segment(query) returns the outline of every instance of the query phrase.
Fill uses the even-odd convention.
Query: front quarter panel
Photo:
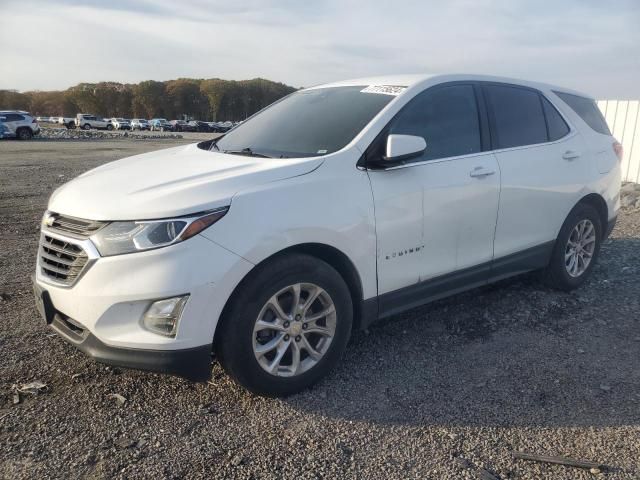
[[[320,243],[336,248],[349,258],[359,274],[365,299],[376,295],[376,240],[372,198],[370,186],[366,173],[355,167],[360,153],[355,147],[327,157],[320,167],[308,174],[269,183],[239,192],[233,199],[229,213],[221,220],[203,232],[206,237],[254,264],[258,263],[287,248],[306,243]]]

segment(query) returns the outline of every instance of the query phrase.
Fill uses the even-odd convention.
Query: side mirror
[[[427,147],[425,139],[420,136],[409,135],[391,134],[387,138],[385,153],[383,160],[390,163],[395,162],[401,162],[413,158],[415,158],[423,154]]]

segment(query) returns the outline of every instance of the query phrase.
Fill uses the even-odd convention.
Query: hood
[[[309,173],[322,164],[322,158],[283,159],[271,159],[225,154],[203,150],[193,144],[139,155],[112,162],[89,171],[57,189],[49,200],[49,210],[71,216],[94,220],[144,220],[186,215],[229,205],[234,194],[240,190]]]

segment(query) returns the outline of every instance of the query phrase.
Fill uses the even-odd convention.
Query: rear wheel
[[[33,137],[33,133],[30,128],[21,128],[17,130],[17,138],[20,140],[29,140]]]
[[[108,125],[107,126],[107,130],[111,131],[112,130],[114,129],[114,126],[110,124]]]
[[[346,347],[351,332],[353,309],[349,290],[339,273],[328,264],[311,256],[296,254],[279,258],[260,267],[240,288],[228,307],[216,336],[215,349],[218,361],[235,381],[252,392],[268,396],[288,395],[305,389],[327,374],[338,362]]]
[[[91,127],[90,124],[84,124],[82,128],[84,129],[82,130],[90,130]]]
[[[579,287],[588,277],[593,269],[598,257],[603,234],[603,229],[600,217],[595,208],[587,204],[579,204],[574,208],[565,221],[557,238],[551,260],[544,272],[545,282],[552,287],[568,291]]]

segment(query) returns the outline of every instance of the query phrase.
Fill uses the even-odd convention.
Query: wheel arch
[[[217,333],[225,319],[232,301],[248,280],[255,272],[257,268],[280,257],[296,253],[305,254],[323,261],[330,265],[338,272],[345,282],[349,290],[353,306],[353,329],[359,329],[367,323],[362,320],[366,313],[363,298],[363,289],[361,277],[354,264],[345,253],[334,247],[323,243],[302,243],[285,248],[267,257],[254,266],[235,287],[227,299],[219,317],[215,330],[213,340],[215,344],[217,340]]]
[[[596,209],[599,215],[601,222],[602,231],[603,237],[606,233],[608,222],[608,207],[606,202],[604,198],[600,195],[596,193],[590,193],[580,199],[576,206],[580,204],[586,204],[591,206]]]

